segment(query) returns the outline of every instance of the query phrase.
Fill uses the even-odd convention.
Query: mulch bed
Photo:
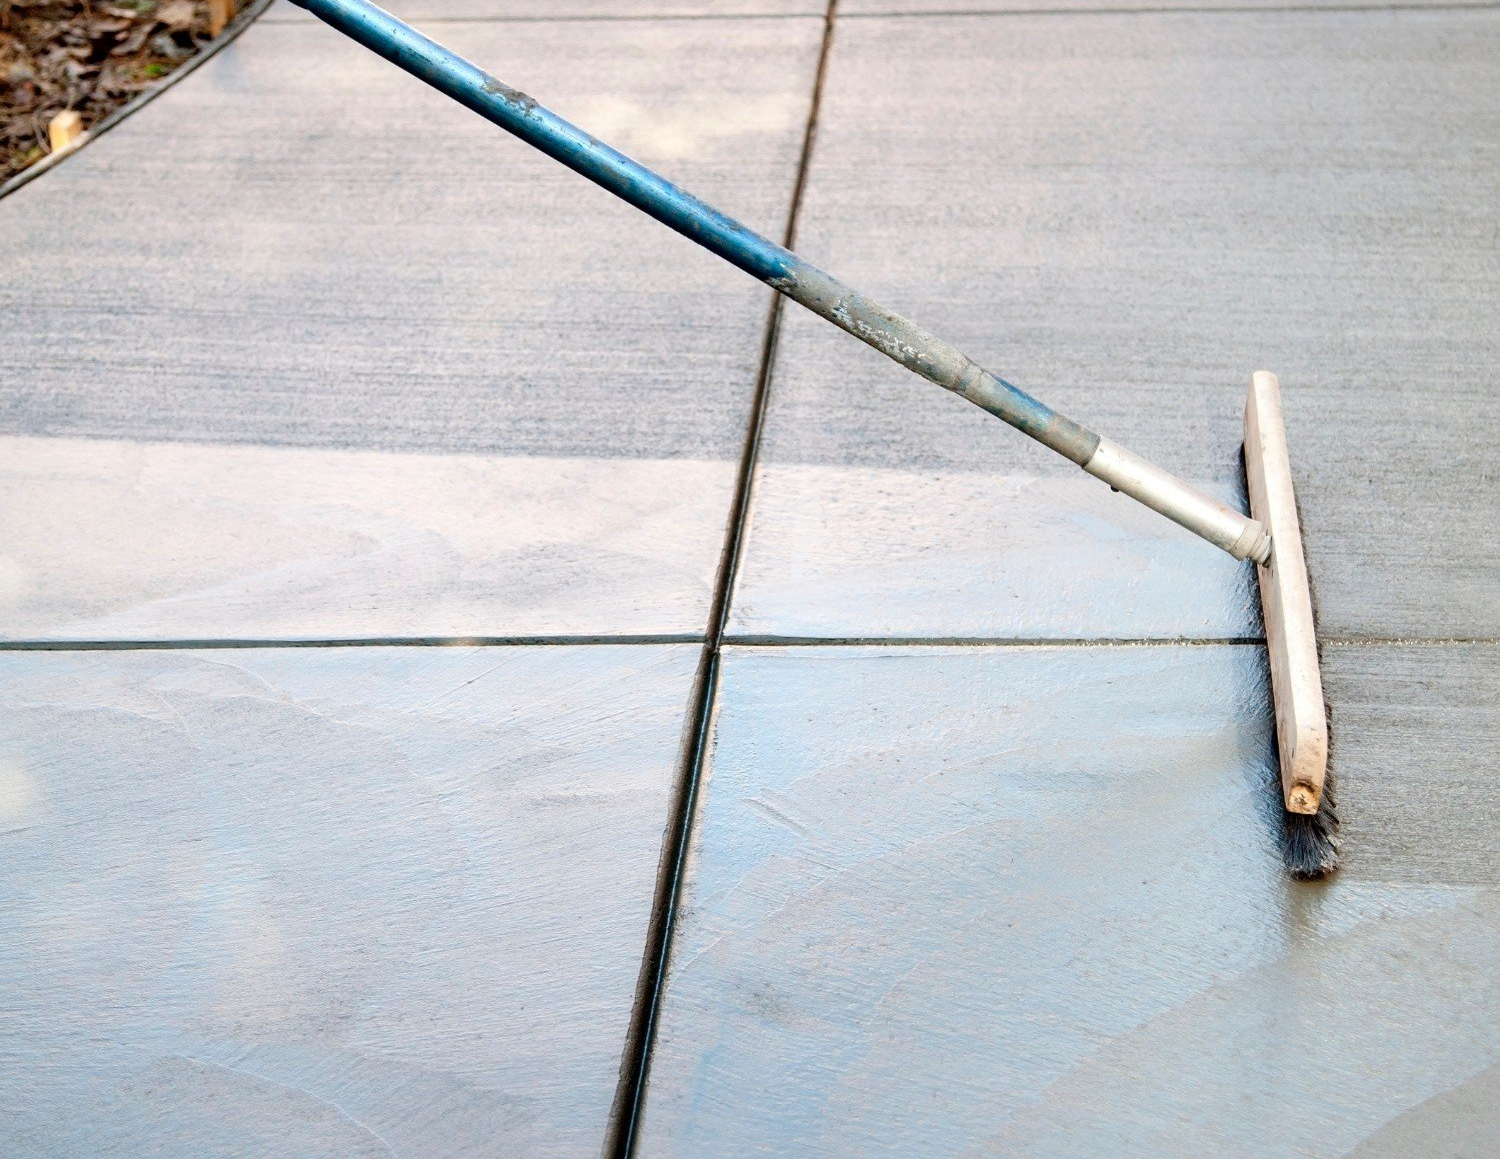
[[[81,115],[86,130],[113,110],[154,85],[209,42],[208,0],[114,0],[110,3],[64,0],[0,0],[0,183],[48,154],[48,123],[58,113],[72,109]]]

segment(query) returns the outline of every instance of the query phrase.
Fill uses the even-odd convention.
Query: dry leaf
[[[188,28],[194,24],[196,17],[196,6],[192,0],[169,0],[156,10],[156,19],[171,28]]]
[[[190,0],[164,0],[160,8],[147,0],[0,0],[0,182],[45,155],[46,121],[61,108],[74,108],[93,125],[138,93],[153,86],[208,41],[206,6]]]

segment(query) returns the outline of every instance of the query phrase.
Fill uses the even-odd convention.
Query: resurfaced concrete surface
[[[633,998],[684,710],[698,649],[681,647],[303,649],[0,654],[0,834],[5,858],[0,985],[6,999],[6,1047],[0,1054],[0,1153],[16,1156],[439,1156],[596,1154],[614,1095],[622,1039]]]
[[[1183,1157],[1491,1156],[1500,1118],[1489,1099],[1500,1054],[1500,805],[1493,754],[1500,743],[1499,491],[1474,432],[1499,429],[1490,312],[1500,286],[1500,168],[1487,131],[1500,107],[1500,19],[1494,11],[1226,12],[857,18],[857,3],[838,22],[799,230],[804,253],[1075,417],[1239,503],[1242,398],[1254,368],[1280,372],[1324,648],[1345,867],[1324,884],[1290,882],[1281,867],[1271,718],[1252,578],[969,407],[796,310],[782,330],[729,633],[724,660],[641,1129],[642,1157],[853,1156]]]
[[[1,300],[10,324],[0,358],[4,430],[18,434],[375,449],[628,458],[737,458],[760,351],[768,290],[323,25],[257,24],[170,94],[0,205]],[[818,45],[817,20],[452,24],[443,35],[454,48],[757,227],[779,233],[786,218]]]
[[[1500,1056],[1500,895],[1438,865],[1383,881],[1374,855],[1364,872],[1312,887],[1287,881],[1273,852],[1274,766],[1262,650],[1253,646],[734,649],[726,655],[711,762],[704,776],[648,1099],[642,1155],[1153,1157],[1329,1157],[1400,1135],[1398,1119],[1447,1098],[1461,1104]],[[1458,842],[1493,842],[1496,810],[1455,808],[1447,818]],[[1363,720],[1370,746],[1414,746],[1421,737]],[[1475,1137],[1493,1135],[1492,1108]]]
[[[1059,11],[947,14],[875,16],[877,0],[843,0],[833,30],[797,248],[1079,419],[1239,504],[1240,405],[1252,369],[1281,374],[1323,640],[1345,865],[1328,883],[1293,883],[1280,868],[1271,708],[1252,573],[795,308],[785,313],[744,527],[731,510],[766,339],[766,291],[284,6],[180,85],[0,204],[0,978],[11,1030],[0,1056],[0,1153],[35,1156],[599,1155],[644,1041],[636,998],[669,823],[695,800],[634,1159],[925,1157],[1489,1159],[1500,1130],[1500,793],[1500,595],[1492,441],[1500,191],[1500,12],[1477,8]],[[392,3],[470,57],[776,238],[788,223],[824,24],[803,0]],[[696,672],[727,529],[744,533],[696,799],[671,791],[697,750]]]
[[[1375,638],[1491,637],[1500,618],[1500,483],[1481,433],[1500,429],[1493,302],[1500,298],[1500,165],[1490,128],[1500,117],[1500,11],[1223,13],[851,19],[838,22],[799,232],[802,253],[1076,419],[1195,482],[1237,489],[1243,400],[1253,370],[1274,370],[1284,386],[1291,452],[1324,635]],[[946,542],[933,511],[934,472],[1078,478],[1077,468],[802,311],[791,311],[779,348],[759,480],[775,498],[771,527],[752,519],[739,600],[747,616],[767,607],[797,635],[818,635],[819,604],[794,618],[790,599],[811,590],[832,601],[843,584],[889,592],[868,633],[901,638],[938,621],[941,636],[1048,636],[1117,614],[1153,636],[1207,630],[1201,610],[1170,616],[1170,601],[1228,578],[1213,548],[1165,552],[1150,595],[1126,578],[1139,573],[1128,501],[1105,490],[1079,513],[1098,525],[1097,566],[1081,569],[1072,536],[1033,533],[1052,505],[1010,494]],[[966,572],[1015,573],[1014,541],[1034,544],[1026,570],[1051,569],[1071,587],[1068,606],[1040,600],[1029,623],[1007,624],[986,585],[909,581],[908,609],[897,597],[902,575],[867,562],[908,525]],[[807,510],[835,512],[866,545],[844,554],[819,553],[782,529],[794,486]],[[849,467],[883,469],[879,502],[864,516],[866,478]],[[787,464],[835,469],[793,477],[777,471]]]

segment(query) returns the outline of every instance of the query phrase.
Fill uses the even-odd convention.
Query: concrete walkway
[[[1277,866],[1272,729],[1252,575],[813,318],[773,307],[762,288],[296,12],[279,6],[162,98],[0,203],[0,978],[10,1025],[0,1057],[0,1152],[41,1156],[596,1156],[1015,1156],[1474,1157],[1500,1153],[1500,784],[1500,485],[1487,444],[1500,425],[1494,310],[1500,287],[1500,10],[1471,6],[1161,6],[842,1],[832,22],[818,0],[411,1],[391,8],[579,123],[878,297],[1081,420],[1238,501],[1239,406],[1252,369],[1281,373],[1320,617],[1347,852],[1332,882],[1296,885]]]

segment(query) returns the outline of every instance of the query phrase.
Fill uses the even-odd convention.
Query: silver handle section
[[[1271,539],[1264,525],[1198,491],[1155,465],[1107,439],[1102,438],[1092,456],[1083,466],[1084,470],[1224,550],[1237,559],[1251,559],[1260,565],[1268,562],[1271,551]]]

